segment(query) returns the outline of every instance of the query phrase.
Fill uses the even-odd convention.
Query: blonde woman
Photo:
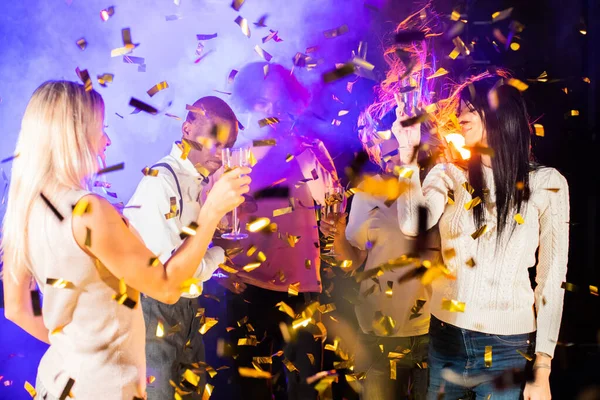
[[[226,174],[215,184],[199,215],[195,232],[162,264],[129,229],[119,213],[106,200],[91,193],[89,188],[108,140],[103,132],[104,106],[101,96],[94,91],[86,91],[82,85],[64,81],[43,83],[34,93],[25,111],[16,149],[18,156],[14,161],[3,238],[5,309],[6,317],[40,340],[51,345],[39,364],[36,389],[40,398],[51,399],[63,398],[70,392],[76,399],[131,399],[145,397],[144,323],[139,302],[139,291],[164,302],[173,303],[179,299],[182,283],[191,277],[202,260],[219,220],[229,211],[243,202],[242,194],[248,191],[250,169],[237,169]],[[34,279],[43,294],[42,310],[37,310],[30,293]]]

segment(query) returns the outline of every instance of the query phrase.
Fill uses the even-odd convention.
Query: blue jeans
[[[439,320],[432,315],[430,327],[429,365],[430,379],[427,400],[435,400],[442,398],[446,400],[455,400],[469,398],[501,400],[517,400],[521,398],[525,383],[525,372],[528,362],[517,350],[533,356],[535,333],[511,335],[494,335],[463,329]],[[485,355],[487,347],[491,347],[491,364],[486,365]]]
[[[206,381],[205,373],[200,372],[193,364],[205,361],[204,346],[202,335],[198,332],[200,327],[200,318],[195,317],[198,309],[197,299],[180,298],[178,302],[172,305],[165,304],[146,296],[142,296],[142,306],[146,327],[146,350],[147,376],[153,376],[156,380],[147,383],[147,400],[158,400],[173,399],[175,392],[168,380],[171,380],[189,394],[180,396],[184,399],[201,399]],[[189,368],[202,378],[196,389],[182,384],[182,374]],[[164,337],[155,336],[159,319],[162,323],[164,328]],[[179,324],[178,328],[173,327]]]
[[[361,381],[363,387],[361,399],[370,400],[398,400],[402,399],[419,400],[425,399],[427,388],[428,376],[427,361],[429,336],[425,335],[406,337],[382,337],[369,334],[360,333],[359,338],[362,356],[356,358],[356,372],[366,372],[366,378]],[[396,362],[396,380],[390,379],[390,363],[388,356],[389,351],[401,352],[406,349],[411,351]],[[383,351],[379,348],[380,344],[384,347]]]

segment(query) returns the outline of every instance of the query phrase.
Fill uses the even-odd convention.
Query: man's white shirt
[[[182,228],[197,220],[200,211],[202,191],[205,185],[203,176],[199,174],[190,161],[181,159],[182,152],[177,145],[173,143],[172,152],[156,163],[165,163],[170,165],[178,179],[181,191],[183,206],[180,210],[179,194],[174,177],[165,167],[155,167],[159,172],[157,176],[144,176],[123,212],[133,227],[139,234],[147,247],[164,263],[169,259],[173,251],[177,249],[183,242],[180,236]],[[194,275],[198,280],[199,293],[195,294],[183,293],[181,297],[192,298],[197,297],[202,291],[202,282],[209,280],[220,264],[224,262],[225,256],[222,248],[216,246],[208,249],[202,262],[198,267]],[[171,198],[175,199],[177,210],[176,215],[171,214]]]

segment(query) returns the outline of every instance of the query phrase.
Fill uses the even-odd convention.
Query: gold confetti
[[[168,83],[165,81],[161,81],[163,82],[158,83],[152,87],[147,91],[147,94],[151,97],[152,97],[157,93],[169,87]]]
[[[473,268],[476,264],[475,259],[471,257],[470,259],[466,261],[466,263],[469,267]]]
[[[522,92],[527,90],[529,86],[523,82],[519,80],[514,78],[510,78],[507,82],[507,84],[512,86]]]
[[[149,384],[153,383],[155,380],[156,379],[155,376],[149,375],[151,376],[147,376],[146,381]]]
[[[481,200],[479,196],[476,197],[469,201],[464,205],[465,210],[467,210],[467,211],[472,209],[481,203]]]
[[[183,282],[180,289],[182,293],[188,294],[191,295],[199,295],[201,294],[201,290],[199,285],[201,285],[200,280],[197,278],[189,278]]]
[[[157,325],[156,332],[156,337],[162,338],[163,336],[164,338],[164,327],[162,322],[160,321],[159,320]]]
[[[253,147],[271,146],[275,146],[277,143],[276,139],[265,139],[263,140],[253,140]],[[266,118],[266,119],[259,121],[259,126],[261,125],[261,121],[269,120],[271,118]],[[278,119],[273,117],[272,119],[279,121]]]
[[[545,135],[544,126],[540,124],[534,124],[533,126],[535,131],[535,135],[537,136],[544,137]]]
[[[263,229],[269,225],[270,223],[270,219],[265,217],[261,217],[247,224],[247,230],[251,232],[257,232]]]
[[[85,246],[87,247],[91,247],[92,243],[91,242],[91,230],[87,227],[86,228]]]
[[[186,381],[190,383],[195,387],[197,387],[200,381],[200,376],[199,376],[189,369],[186,369],[182,375],[182,378]]]
[[[245,0],[233,0],[231,6],[234,10],[239,11],[241,7],[244,3]]]
[[[291,207],[282,208],[273,210],[273,217],[277,217],[283,215],[288,214],[293,212],[293,207],[289,206]]]
[[[389,359],[390,365],[390,379],[395,380],[396,380],[397,376],[396,365],[396,360],[391,359],[390,361]]]
[[[315,359],[313,354],[309,353],[306,354],[312,366],[313,364],[313,367],[315,363]]]
[[[571,110],[570,113],[571,116],[579,116],[580,114],[578,110]]]
[[[533,357],[530,355],[518,349],[517,348],[517,353],[521,355],[523,357],[528,361],[533,361]]]
[[[352,260],[343,260],[341,264],[340,263],[340,268],[345,269],[347,269],[351,267],[352,265]]]
[[[259,267],[260,267],[261,263],[262,262],[254,262],[246,264],[243,268],[243,270],[247,272],[250,272],[254,270]]]
[[[326,38],[331,39],[329,38],[334,38],[342,35],[348,32],[348,26],[345,24],[341,26],[336,28],[324,31],[323,33],[325,37]]]
[[[282,361],[283,364],[285,365],[289,372],[291,372],[298,371],[298,370],[292,362],[286,358],[285,357]]]
[[[296,330],[297,329],[301,327],[306,327],[312,320],[312,318],[310,317],[303,317],[298,319],[297,319],[292,322],[292,329]]]
[[[67,397],[74,397],[71,395],[71,391],[75,382],[75,380],[71,378],[69,378],[69,379],[62,391],[60,397],[59,395],[59,400],[66,400]]]
[[[34,398],[36,397],[37,393],[34,387],[27,381],[25,381],[24,387],[31,397]]]
[[[497,22],[505,19],[509,17],[513,10],[513,6],[509,8],[501,11],[495,12],[492,15],[492,22]]]
[[[204,320],[199,329],[199,333],[203,335],[214,326],[218,323],[218,319],[209,317],[204,317]]]
[[[266,379],[271,379],[271,373],[267,371],[259,370],[258,370],[254,368],[242,367],[238,367],[238,371],[241,377],[251,378]]]
[[[277,305],[279,311],[283,312],[290,316],[292,318],[296,317],[295,316],[295,314],[292,308],[284,302],[283,301],[276,304],[276,307]]]
[[[465,303],[456,301],[457,300],[442,299],[442,309],[445,310],[452,312],[464,312],[465,307]]]
[[[355,65],[351,62],[339,66],[334,70],[328,72],[322,75],[322,80],[323,78],[324,83],[330,83],[337,80],[341,79],[354,73],[355,71]]]
[[[80,48],[81,50],[85,50],[87,46],[87,40],[86,42],[85,38],[79,38],[76,43]]]
[[[519,224],[523,224],[525,222],[523,216],[522,218],[521,214],[517,214],[514,216],[514,220]]]
[[[239,16],[235,19],[235,23],[239,25],[242,31],[246,37],[250,38],[251,36],[250,28],[246,19],[240,16]]]
[[[451,249],[446,249],[443,251],[443,255],[444,259],[451,259],[455,257],[456,255],[456,250],[453,248],[449,248]]]
[[[307,269],[311,269],[311,260],[309,259],[305,259],[305,268]]]
[[[393,281],[387,281],[387,285],[388,287],[385,292],[385,295],[389,298],[391,298],[393,294]]]
[[[372,323],[372,326],[376,334],[383,336],[390,336],[395,330],[396,323],[393,318],[389,316],[383,315],[381,311],[377,311],[375,314],[374,319]]]
[[[452,190],[448,190],[447,197],[447,198],[449,204],[454,204],[455,202],[454,195],[454,191]]]
[[[182,232],[181,230],[180,236],[182,240],[187,237],[190,236],[195,236],[198,225],[196,222],[192,222],[187,226],[182,227]]]
[[[278,118],[274,117],[270,117],[259,120],[258,123],[259,127],[261,128],[279,123],[280,121]],[[272,144],[275,145],[275,144],[276,143]]]
[[[214,387],[214,386],[206,382],[203,394],[201,400],[209,400],[212,394]]]
[[[260,57],[264,59],[269,63],[272,58],[272,56],[267,52],[260,47],[261,46],[256,45],[254,48],[256,52]]]
[[[65,280],[61,278],[56,279],[54,278],[47,278],[46,283],[47,285],[51,285],[52,287],[59,288],[73,289],[75,287],[73,283]]]
[[[478,238],[487,232],[487,225],[484,225],[478,229],[473,233],[471,235],[474,240]]]
[[[152,169],[146,166],[142,171],[143,175],[146,176],[150,176],[155,177],[158,175],[159,171],[156,169]]]
[[[253,357],[253,362],[259,364],[272,364],[272,357]]]
[[[258,343],[258,341],[256,337],[254,336],[249,336],[251,337],[239,338],[238,341],[237,345],[240,346],[256,346]]]
[[[403,166],[395,166],[394,169],[393,173],[397,176],[402,178],[409,179],[412,177],[414,172],[413,169]]]
[[[468,183],[470,182],[464,182],[462,185],[462,187],[466,190],[472,195],[474,192],[474,188]]]
[[[492,365],[492,346],[485,346],[485,351],[484,358],[485,366],[486,368],[490,368]]]
[[[288,294],[291,296],[296,296],[299,294],[300,286],[300,282],[295,282],[297,283],[291,284],[288,287]]]
[[[449,73],[446,69],[441,67],[432,75],[431,75],[426,78],[428,80],[443,76],[448,74]]]
[[[114,15],[114,6],[111,6],[106,9],[101,10],[100,15],[102,20],[105,22],[113,15]]]
[[[450,19],[453,21],[458,21],[460,19],[461,15],[457,10],[453,10],[451,14],[451,15]]]

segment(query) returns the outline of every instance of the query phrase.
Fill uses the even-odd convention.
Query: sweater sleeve
[[[410,167],[413,171],[408,188],[398,199],[398,217],[401,231],[408,236],[417,236],[418,232],[418,222],[419,207],[424,206],[427,210],[428,214],[427,229],[433,227],[439,220],[445,208],[448,197],[448,192],[452,187],[452,181],[446,173],[447,164],[438,164],[429,172],[422,185],[419,178],[419,172],[417,167]]]
[[[547,200],[539,213],[540,236],[538,262],[536,268],[536,276],[535,303],[537,314],[537,325],[536,352],[541,352],[553,356],[559,332],[562,315],[564,292],[560,285],[566,280],[569,240],[569,191],[566,179],[557,171],[549,168],[550,174],[540,173],[544,180],[539,190],[543,190]]]

